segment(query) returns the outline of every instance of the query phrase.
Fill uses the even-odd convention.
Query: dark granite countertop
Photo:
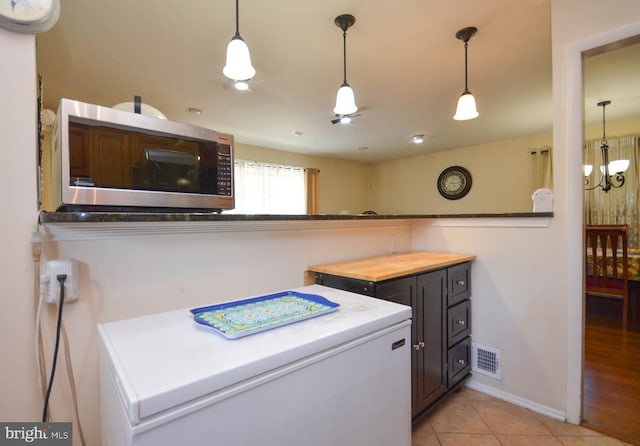
[[[108,223],[112,222],[116,223],[153,222],[214,222],[263,221],[307,221],[352,220],[386,220],[464,218],[510,218],[553,217],[553,212],[535,213],[531,212],[521,213],[481,213],[457,214],[396,215],[343,214],[291,215],[256,215],[222,214],[210,212],[123,212],[109,211],[105,212],[91,211],[75,211],[71,212],[41,212],[40,217],[40,223],[44,224],[67,223],[88,223],[93,222]]]

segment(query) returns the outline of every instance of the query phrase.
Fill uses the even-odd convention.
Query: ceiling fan
[[[356,114],[340,115],[335,115],[335,118],[331,120],[331,123],[334,124],[340,123],[343,124],[350,124],[352,119],[352,118],[357,117],[361,115],[361,113],[354,113]]]

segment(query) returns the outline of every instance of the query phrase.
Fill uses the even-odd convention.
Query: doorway
[[[585,296],[583,303],[584,310],[583,327],[582,400],[581,424],[634,444],[640,444],[640,381],[640,326],[637,313],[629,323],[628,331],[622,331],[622,306],[619,300],[594,296]],[[631,136],[640,136],[640,97],[636,92],[640,91],[640,36],[635,36],[583,52],[584,106],[584,140],[588,147],[588,141],[598,140],[597,145],[604,139],[609,140]],[[586,192],[583,204],[585,224],[628,224],[635,235],[629,248],[638,250],[638,219],[637,188],[638,168],[636,159],[624,175],[632,180],[608,192],[596,187],[592,192]],[[637,299],[637,290],[640,286],[640,273],[632,271],[631,299]],[[603,112],[598,106],[601,101],[611,101],[612,109],[607,109],[606,139],[603,135],[605,127]],[[603,162],[596,159],[594,164],[597,166]],[[631,199],[626,195],[629,191],[633,193]],[[634,148],[636,155],[638,150],[636,141]]]

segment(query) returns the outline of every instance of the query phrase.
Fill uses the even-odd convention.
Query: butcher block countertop
[[[376,282],[426,271],[474,260],[477,256],[468,254],[459,254],[435,252],[408,252],[406,253],[398,253],[381,256],[365,258],[348,261],[308,266],[305,276],[305,282],[314,283],[316,272]]]

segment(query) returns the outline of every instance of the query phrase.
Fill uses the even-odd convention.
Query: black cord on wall
[[[61,332],[62,315],[64,299],[64,284],[67,278],[65,274],[55,276],[60,285],[60,294],[57,324],[56,335],[52,367],[49,381],[45,397],[42,418],[42,422],[47,422],[47,414],[50,394],[52,389],[56,368]]]

